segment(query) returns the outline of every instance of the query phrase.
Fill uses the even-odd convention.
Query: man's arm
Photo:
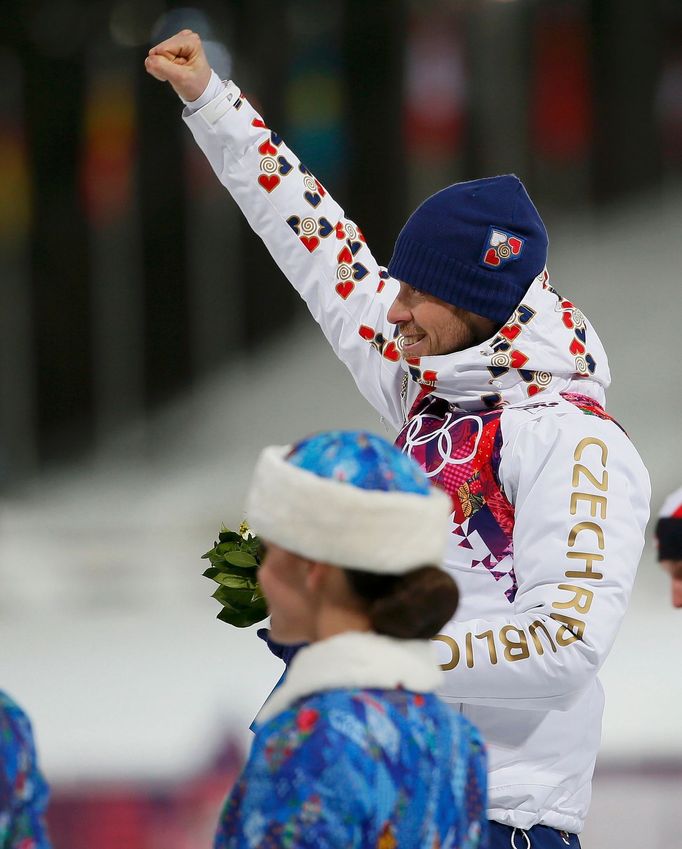
[[[269,128],[233,83],[228,83],[212,100],[193,112],[192,103],[202,96],[211,82],[211,73],[197,34],[185,31],[153,48],[146,61],[147,71],[160,80],[167,80],[188,104],[183,117],[223,185],[229,190],[257,234],[262,238],[271,254],[306,303],[337,355],[349,368],[361,392],[386,419],[397,428],[402,424],[403,414],[400,390],[403,374],[400,355],[393,338],[394,327],[387,322],[386,313],[397,291],[397,284],[375,260],[365,242],[363,234],[276,133]]]
[[[436,640],[446,671],[443,695],[452,701],[540,710],[568,708],[596,675],[612,645],[627,605],[643,545],[650,491],[648,475],[634,447],[615,423],[584,415],[545,416],[512,427],[499,470],[506,492],[516,509],[513,537],[514,567],[518,589],[508,614],[489,620],[453,621]],[[526,411],[509,411],[504,415],[522,417]]]

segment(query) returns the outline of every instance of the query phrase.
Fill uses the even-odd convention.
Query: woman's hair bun
[[[434,566],[425,566],[401,575],[385,575],[357,570],[344,570],[353,592],[364,601],[373,630],[380,634],[403,639],[430,639],[437,635],[445,624],[454,616],[458,602],[458,588],[452,577],[442,569]]]

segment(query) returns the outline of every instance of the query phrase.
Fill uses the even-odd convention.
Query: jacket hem
[[[533,811],[525,811],[521,809],[510,810],[492,807],[487,810],[488,819],[509,826],[527,830],[538,824],[576,834],[581,832],[584,826],[584,820],[575,816],[556,811],[547,811],[543,812]]]

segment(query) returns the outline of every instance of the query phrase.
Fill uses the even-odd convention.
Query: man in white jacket
[[[489,750],[489,810],[492,847],[576,847],[589,803],[591,779],[599,744],[603,697],[597,674],[612,645],[628,601],[643,543],[650,491],[647,473],[628,437],[603,408],[610,377],[605,353],[593,328],[579,310],[551,287],[545,266],[548,241],[543,223],[518,178],[509,175],[454,185],[426,200],[407,221],[387,269],[378,265],[355,224],[250,105],[233,82],[224,83],[209,69],[198,35],[186,30],[150,50],[146,70],[159,79],[169,81],[186,104],[184,119],[217,174],[309,308],[364,395],[399,433],[397,441],[451,497],[454,510],[445,561],[461,588],[462,603],[456,617],[436,639],[446,677],[442,697],[480,726]]]

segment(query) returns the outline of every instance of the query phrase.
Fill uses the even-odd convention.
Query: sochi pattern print
[[[37,767],[32,733],[30,723],[26,715],[10,697],[0,690],[0,849],[51,849],[44,820],[48,796],[48,788]]]
[[[434,849],[475,849],[483,845],[487,828],[485,806],[486,761],[483,745],[476,728],[433,695],[399,690],[334,690],[310,696],[276,716],[258,729],[249,760],[224,809],[214,849]]]

